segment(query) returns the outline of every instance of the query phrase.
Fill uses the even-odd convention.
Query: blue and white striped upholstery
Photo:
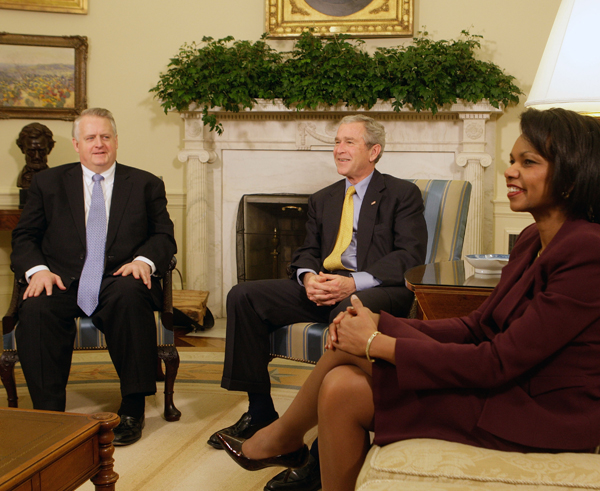
[[[470,182],[459,180],[442,180],[410,179],[409,181],[415,183],[422,192],[424,203],[424,215],[427,226],[428,236],[426,263],[457,260],[461,259],[465,231],[470,200],[471,186]],[[310,363],[316,363],[324,351],[324,344],[327,335],[328,325],[321,323],[295,323],[283,327],[273,332],[270,337],[272,356]]]
[[[84,317],[75,319],[76,325],[76,336],[74,345],[74,349],[78,350],[87,349],[106,349],[106,344],[104,334],[96,329],[89,317]],[[155,319],[156,325],[160,327],[157,330],[157,345],[161,346],[174,345],[174,333],[163,326],[161,319],[161,312],[155,312]],[[15,329],[10,332],[3,335],[3,346],[4,350],[16,350]]]
[[[454,180],[430,180],[421,179],[417,180],[408,180],[418,186],[421,190],[424,202],[424,215],[427,226],[428,238],[426,264],[443,261],[461,260],[461,256],[469,206],[471,190],[471,185],[468,181]]]
[[[328,329],[326,324],[318,323],[296,323],[278,329],[271,334],[271,354],[274,356],[291,359],[299,361],[307,361],[316,363],[323,353]]]

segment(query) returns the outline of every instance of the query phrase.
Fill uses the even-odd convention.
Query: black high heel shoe
[[[226,453],[239,465],[243,468],[250,471],[254,471],[273,466],[287,467],[290,471],[304,466],[308,461],[309,455],[309,451],[306,445],[296,451],[285,454],[263,459],[251,459],[243,455],[242,446],[246,439],[236,437],[221,433],[217,433],[217,437],[221,442]]]

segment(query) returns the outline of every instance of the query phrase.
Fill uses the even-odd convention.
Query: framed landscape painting
[[[64,13],[87,14],[88,8],[88,0],[0,0],[0,8],[7,9],[25,10],[51,12]]]
[[[54,119],[73,120],[87,106],[86,93],[87,38],[80,36],[43,36],[0,33],[0,118],[43,119]]]
[[[271,38],[290,38],[297,37],[304,31],[311,29],[317,36],[331,36],[342,33],[357,37],[407,37],[413,35],[413,10],[414,0],[266,0],[266,30]]]

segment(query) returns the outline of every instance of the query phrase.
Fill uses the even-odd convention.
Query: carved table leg
[[[3,352],[0,358],[0,377],[7,393],[8,407],[12,407],[14,408],[18,407],[18,400],[14,370],[15,365],[18,360],[18,355],[16,351],[12,350],[8,350]]]
[[[94,485],[96,490],[109,491],[115,491],[115,485],[119,475],[113,470],[114,459],[112,458],[114,451],[114,447],[112,444],[114,437],[113,428],[117,426],[120,420],[116,414],[112,413],[98,413],[91,416],[92,420],[93,419],[102,421],[98,435],[99,439],[99,443],[100,471],[90,479]]]
[[[159,358],[165,362],[165,378],[164,387],[165,403],[164,416],[167,421],[177,421],[180,419],[181,413],[174,405],[173,401],[174,385],[177,374],[180,361],[178,352],[175,346],[159,346]]]

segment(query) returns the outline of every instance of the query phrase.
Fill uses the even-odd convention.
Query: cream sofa
[[[356,484],[356,491],[469,491],[548,490],[600,489],[600,455],[594,454],[568,453],[553,454],[505,452],[483,449],[461,444],[429,439],[414,439],[394,443],[383,447],[373,446],[369,452]]]

